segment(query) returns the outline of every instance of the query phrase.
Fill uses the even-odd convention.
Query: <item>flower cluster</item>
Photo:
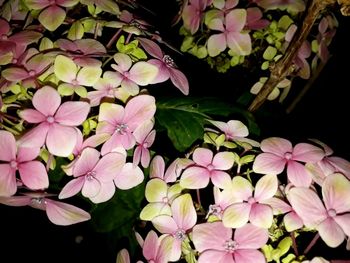
[[[181,259],[191,262],[218,262],[259,263],[275,261],[280,262],[330,262],[323,258],[322,251],[317,251],[319,256],[311,260],[308,253],[319,237],[330,248],[341,246],[346,239],[349,247],[350,203],[350,162],[334,155],[329,147],[317,140],[312,140],[294,145],[286,139],[275,137],[265,139],[259,143],[248,138],[248,128],[241,122],[234,119],[226,123],[219,121],[210,121],[214,127],[208,128],[204,136],[204,143],[195,148],[186,158],[178,158],[165,170],[165,163],[162,157],[156,156],[152,159],[150,167],[150,179],[147,183],[145,193],[148,203],[141,212],[140,218],[149,222],[159,232],[160,236],[153,230],[148,233],[144,241],[138,232],[136,234],[146,262],[177,262]],[[119,253],[119,262],[128,262],[128,253],[124,250]],[[310,235],[314,235],[313,241]]]
[[[1,2],[0,15],[0,109],[0,203],[15,206],[30,206],[46,211],[48,217],[54,224],[69,225],[90,219],[90,213],[62,201],[78,194],[96,204],[107,201],[113,197],[117,189],[130,189],[143,182],[144,174],[141,167],[148,168],[151,159],[150,148],[155,140],[154,117],[156,109],[155,98],[143,87],[169,80],[184,94],[188,94],[189,88],[187,79],[174,62],[152,39],[157,36],[148,30],[148,24],[128,11],[126,4],[122,11],[119,4],[112,0],[94,1],[48,1],[44,0],[26,1],[9,0]],[[59,176],[59,180],[52,180],[54,176]]]
[[[306,1],[300,0],[295,1],[239,0],[191,0],[184,3],[180,33],[184,38],[180,49],[208,62],[210,66],[220,72],[226,72],[229,68],[238,66],[247,67],[251,70],[253,64],[259,64],[263,75],[257,83],[252,86],[250,92],[255,95],[259,92],[268,75],[264,72],[284,55],[293,37],[299,26],[298,22],[306,8]],[[289,76],[280,82],[268,97],[269,101],[278,98],[281,103],[289,93],[293,78],[298,77],[308,80],[312,74],[316,72],[319,64],[327,61],[329,57],[328,47],[336,31],[337,21],[333,14],[323,14],[318,19],[316,28],[302,45],[295,58]]]

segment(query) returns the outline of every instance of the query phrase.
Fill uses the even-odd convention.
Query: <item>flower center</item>
[[[176,67],[176,64],[175,64],[173,59],[168,55],[164,55],[163,58],[163,62],[169,67]]]
[[[124,135],[126,132],[128,128],[127,124],[118,124],[116,127],[116,132],[122,135]]]
[[[249,197],[247,201],[249,204],[253,204],[257,202],[256,201],[254,197]]]
[[[13,58],[12,61],[13,64],[15,64],[19,61],[15,58]]]
[[[208,170],[210,171],[214,170],[214,166],[211,164],[210,163],[207,167]]]
[[[174,237],[177,239],[183,241],[186,237],[186,233],[183,229],[179,229],[175,232]]]
[[[168,203],[169,201],[168,197],[163,197],[162,200],[163,203]]]
[[[86,180],[91,181],[93,180],[96,175],[96,172],[95,171],[91,171],[87,173],[86,176]]]
[[[336,211],[333,209],[329,209],[327,212],[329,217],[335,217],[336,215]]]
[[[151,260],[148,261],[148,263],[155,263],[155,261],[151,259]]]
[[[7,40],[8,38],[9,37],[5,34],[2,34],[0,37],[1,40]]]
[[[77,79],[75,79],[71,81],[71,84],[75,86],[79,85],[79,83]]]
[[[125,79],[129,79],[130,73],[127,71],[126,70],[123,74],[123,75]]]
[[[210,205],[209,208],[209,214],[220,215],[222,211],[221,207],[219,205],[213,204],[215,205]]]
[[[36,206],[40,206],[47,203],[43,197],[39,197],[35,198],[32,198],[31,201],[32,205]]]
[[[290,160],[292,157],[292,153],[288,152],[284,154],[285,159]]]
[[[32,77],[35,76],[36,72],[34,70],[30,70],[28,74],[30,74],[28,75]]]
[[[232,252],[238,248],[238,243],[235,241],[231,239],[227,240],[226,240],[223,246],[224,246],[225,251],[230,252]]]
[[[48,116],[46,120],[47,122],[51,124],[54,123],[55,120],[53,116]]]
[[[17,169],[18,164],[17,161],[13,160],[9,163],[11,168],[16,169]]]

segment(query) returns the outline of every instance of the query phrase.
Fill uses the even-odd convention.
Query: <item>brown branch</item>
[[[284,55],[278,62],[272,65],[270,69],[271,73],[269,79],[267,80],[262,88],[249,107],[248,111],[253,112],[260,108],[266,100],[268,96],[277,85],[281,81],[293,72],[293,61],[296,56],[298,51],[303,43],[306,39],[311,29],[319,15],[325,8],[336,3],[336,0],[311,0],[303,21],[301,26],[299,26]],[[340,1],[350,1],[348,0],[337,0]]]

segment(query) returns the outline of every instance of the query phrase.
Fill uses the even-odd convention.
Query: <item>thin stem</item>
[[[98,34],[99,26],[100,26],[99,22],[96,22],[94,33],[94,39],[96,40],[98,36]]]
[[[200,192],[198,188],[196,191],[197,196],[197,200],[199,207],[202,207],[201,202],[200,196]]]
[[[291,232],[290,234],[292,241],[292,247],[294,251],[294,253],[296,256],[297,258],[299,255],[299,254],[297,246],[295,237],[294,232]]]
[[[127,45],[129,42],[131,38],[132,34],[130,33],[129,33],[125,41],[125,45]]]
[[[47,173],[49,171],[51,163],[53,159],[53,155],[50,153],[49,152],[48,160],[46,166]]]
[[[111,47],[118,37],[121,31],[122,31],[121,27],[120,29],[117,29],[119,30],[115,33],[107,44],[106,47],[107,49],[111,48]]]
[[[319,233],[317,233],[311,241],[305,250],[304,249],[303,255],[306,255],[316,243],[317,241],[320,237]]]

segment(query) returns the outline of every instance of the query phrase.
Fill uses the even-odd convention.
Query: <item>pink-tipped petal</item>
[[[153,227],[154,226],[159,232],[167,234],[172,234],[176,232],[177,229],[178,231],[178,227],[175,221],[171,216],[165,215],[161,215],[156,217],[152,220]]]
[[[225,172],[221,171],[220,171],[215,170],[211,172],[210,175],[211,180],[214,185],[222,189],[229,188],[230,188],[231,184],[231,178],[229,174]]]
[[[188,95],[189,93],[189,83],[187,78],[184,74],[184,73],[179,70],[175,68],[170,68],[169,71],[170,80],[171,80],[175,87],[177,87],[184,95]]]
[[[174,220],[177,224],[178,228],[185,230],[191,229],[195,224],[197,220],[197,216],[196,211],[193,204],[192,199],[190,194],[185,194],[178,197],[172,202],[171,207],[172,213]]]
[[[73,170],[73,173],[75,177],[85,175],[89,172],[92,171],[95,166],[99,160],[100,153],[95,149],[89,147],[89,148],[84,149],[81,155],[77,160]]]
[[[56,156],[64,157],[68,157],[73,151],[77,141],[77,133],[74,127],[69,127],[54,123],[50,127],[47,134],[46,143],[48,149],[50,153]],[[64,141],[62,141],[62,138],[64,138]]]
[[[350,212],[350,181],[343,175],[339,173],[336,173],[331,175],[327,176],[322,186],[322,193],[324,202],[327,210],[331,209],[335,210],[338,215],[345,212]]]
[[[227,46],[231,49],[233,53],[238,55],[245,56],[250,54],[252,50],[252,47],[250,35],[247,33],[231,32],[226,36],[227,40]]]
[[[303,227],[303,222],[301,218],[293,211],[285,215],[283,220],[285,227],[288,232],[290,232],[294,231]]]
[[[26,121],[30,123],[40,123],[45,121],[47,117],[40,112],[36,110],[32,109],[24,109],[26,110],[22,110],[19,114],[20,117]]]
[[[285,139],[277,137],[270,137],[272,138],[264,139],[261,143],[261,149],[265,152],[273,153],[281,157],[284,157],[285,153],[289,152],[290,153],[292,152],[293,148],[291,142]]]
[[[64,9],[56,5],[50,5],[49,7],[44,9],[39,15],[38,19],[43,26],[47,29],[51,31],[54,31],[63,23],[66,16],[66,13]]]
[[[125,189],[130,189],[138,185],[143,182],[144,176],[144,175],[141,169],[137,166],[135,166],[131,163],[126,163],[123,167],[121,171],[117,174],[114,180],[116,186],[120,189],[127,190]]]
[[[72,126],[77,126],[82,124],[86,119],[89,112],[90,108],[89,104],[87,102],[73,101],[75,102],[69,101],[62,104],[57,111],[55,115],[55,121],[63,125]]]
[[[49,128],[50,127],[48,123],[44,122],[33,128],[26,133],[20,138],[19,143],[22,147],[37,147],[39,148],[44,145],[47,135]]]
[[[105,121],[111,124],[115,125],[120,122],[123,121],[124,115],[124,109],[121,105],[109,103],[102,103],[100,107],[100,111],[98,119],[99,122],[101,122]]]
[[[252,224],[261,228],[265,228],[266,229],[271,227],[273,220],[273,213],[272,208],[268,205],[256,203],[254,204],[253,204],[251,209],[249,219]]]
[[[1,194],[0,197],[0,203],[5,205],[12,206],[26,206],[30,204],[32,200],[33,199],[29,196],[17,196],[5,197],[1,197]]]
[[[251,209],[251,205],[247,203],[236,203],[232,205],[231,205],[224,210],[222,221],[225,227],[234,228],[238,228],[243,226],[248,222]]]
[[[347,236],[350,236],[350,213],[345,213],[347,214],[339,215],[335,216],[334,219],[336,222],[342,229]]]
[[[279,198],[275,197],[273,197],[267,200],[264,200],[262,203],[269,205],[273,210],[274,215],[284,214],[289,212],[292,210],[291,206],[284,201]]]
[[[13,81],[15,82],[28,78],[29,76],[28,72],[25,69],[16,67],[11,67],[4,69],[1,73],[2,77],[9,81]]]
[[[287,175],[290,182],[295,186],[306,187],[310,186],[312,182],[312,178],[308,171],[306,169],[304,165],[295,161],[288,161],[287,168]]]
[[[141,163],[142,167],[146,168],[148,167],[150,162],[150,158],[151,158],[149,150],[145,148],[141,148]]]
[[[320,161],[325,155],[324,151],[320,148],[307,143],[299,143],[294,147],[293,152],[293,159],[298,161],[314,163]]]
[[[147,62],[157,67],[158,68],[158,72],[154,79],[152,80],[150,84],[153,84],[160,83],[164,82],[170,78],[170,69],[165,63],[163,60],[153,59],[151,59],[147,61]]]
[[[82,177],[79,177],[70,181],[64,186],[59,195],[59,199],[63,199],[71,197],[75,195],[80,192],[82,188],[85,181],[85,179],[82,175]]]
[[[146,38],[137,38],[139,41],[141,45],[145,50],[148,53],[152,56],[158,59],[162,59],[163,57],[163,53],[161,49],[158,44],[157,44],[153,41]]]
[[[116,263],[130,263],[130,258],[129,253],[127,249],[123,249],[119,251],[117,255]]]
[[[34,159],[38,156],[40,152],[40,148],[36,147],[35,148],[31,147],[32,148],[26,147],[21,147],[21,145],[19,145],[17,151],[17,162],[21,163],[23,162],[30,161]]]
[[[239,248],[246,249],[258,249],[260,248],[267,243],[268,239],[268,230],[255,226],[251,224],[246,224],[246,225],[240,228],[236,229],[235,233],[234,234],[234,240],[238,242],[240,244]]]
[[[17,151],[16,146],[16,142],[15,138],[12,133],[2,130],[0,130],[0,160],[9,162],[16,159],[16,153]]]
[[[77,207],[64,203],[47,199],[46,210],[47,215],[50,221],[55,224],[60,225],[69,225],[89,220],[91,218],[90,214],[83,210]]]
[[[49,181],[45,166],[40,162],[38,161],[32,161],[28,162],[22,163],[18,166],[18,168],[22,182],[29,188],[35,190],[44,189],[48,187],[49,185]]]
[[[226,38],[225,34],[221,33],[222,34],[215,34],[210,36],[207,43],[207,47],[209,56],[214,57],[218,55],[223,51],[226,49],[227,45]]]
[[[253,189],[254,189],[250,182],[246,179],[240,176],[235,176],[232,180],[230,191],[232,192],[232,195],[237,202],[247,201],[249,199],[248,198],[252,197]]]
[[[45,86],[38,90],[37,90],[33,97],[32,102],[34,107],[45,116],[54,116],[54,115],[61,103],[61,98],[57,90],[49,86]]]
[[[212,163],[213,157],[213,153],[210,149],[204,148],[197,148],[193,153],[193,158],[194,162],[195,162],[199,165],[206,167]]]
[[[114,55],[114,59],[117,64],[118,64],[117,67],[116,66],[118,72],[123,73],[127,70],[128,72],[132,65],[132,61],[130,57],[128,55],[121,53],[117,53]]]
[[[152,83],[153,79],[157,76],[158,72],[158,68],[155,66],[147,62],[141,61],[139,61],[133,65],[129,72],[130,73],[129,78],[130,79],[136,83],[136,84],[141,86],[145,86],[151,83]]]
[[[120,173],[123,168],[125,164],[126,159],[125,155],[116,152],[112,152],[107,154],[102,157],[96,165],[94,169],[96,173],[96,178],[98,178],[98,180],[102,182],[106,182],[113,181],[113,180],[119,172]]]
[[[101,182],[100,190],[98,194],[96,196],[88,198],[94,203],[97,204],[108,201],[109,200],[114,196],[115,192],[116,189],[114,184],[113,181],[111,182],[107,182],[105,183]]]
[[[264,256],[261,252],[257,250],[247,249],[238,249],[234,254],[235,259],[235,263],[265,263],[266,261],[266,260]]]
[[[158,178],[154,178],[149,181],[148,182],[146,186],[145,192],[145,196],[148,202],[163,202],[163,198],[167,197],[168,186],[167,185],[163,180]]]
[[[213,159],[212,164],[216,170],[228,170],[231,168],[232,168],[234,161],[234,154],[231,152],[220,152],[216,154]]]
[[[240,32],[244,27],[246,23],[247,13],[248,12],[244,9],[235,9],[231,11],[225,16],[225,20],[226,30],[227,30],[231,32]]]
[[[198,189],[205,188],[209,183],[210,175],[209,171],[205,168],[199,167],[188,167],[183,173],[181,177],[180,182],[181,187],[188,189]]]
[[[332,157],[328,157],[328,161],[340,172],[344,174],[349,180],[350,178],[350,163],[349,161],[342,158],[341,157],[331,156]]]
[[[15,171],[12,169],[11,168],[9,164],[0,164],[0,197],[6,197],[11,196],[15,194],[17,190],[16,178]]]
[[[337,247],[344,241],[345,237],[344,231],[342,229],[334,220],[333,218],[327,218],[327,219],[320,223],[317,227],[317,229],[322,239],[328,246],[333,248]]]
[[[196,249],[200,252],[211,249],[220,250],[224,250],[223,244],[227,240],[232,238],[232,229],[226,227],[219,221],[216,222],[200,224],[196,225],[193,229],[193,242]]]
[[[271,175],[266,175],[261,178],[260,178],[255,187],[255,190],[254,197],[257,201],[261,201],[266,200],[272,197],[276,194],[278,186],[278,182],[277,177],[276,175],[270,174]]]
[[[277,175],[281,173],[284,169],[286,163],[285,159],[272,153],[262,153],[257,156],[256,157],[253,164],[253,170],[255,173],[266,174],[275,174]]]
[[[85,178],[85,180],[81,191],[83,196],[88,198],[92,198],[98,195],[101,189],[101,185],[102,183],[100,181],[93,177],[89,178],[88,179],[86,175]]]
[[[142,247],[143,254],[147,261],[148,260],[152,260],[156,258],[158,250],[159,243],[157,234],[155,231],[151,230],[147,235],[145,239],[144,243]]]

